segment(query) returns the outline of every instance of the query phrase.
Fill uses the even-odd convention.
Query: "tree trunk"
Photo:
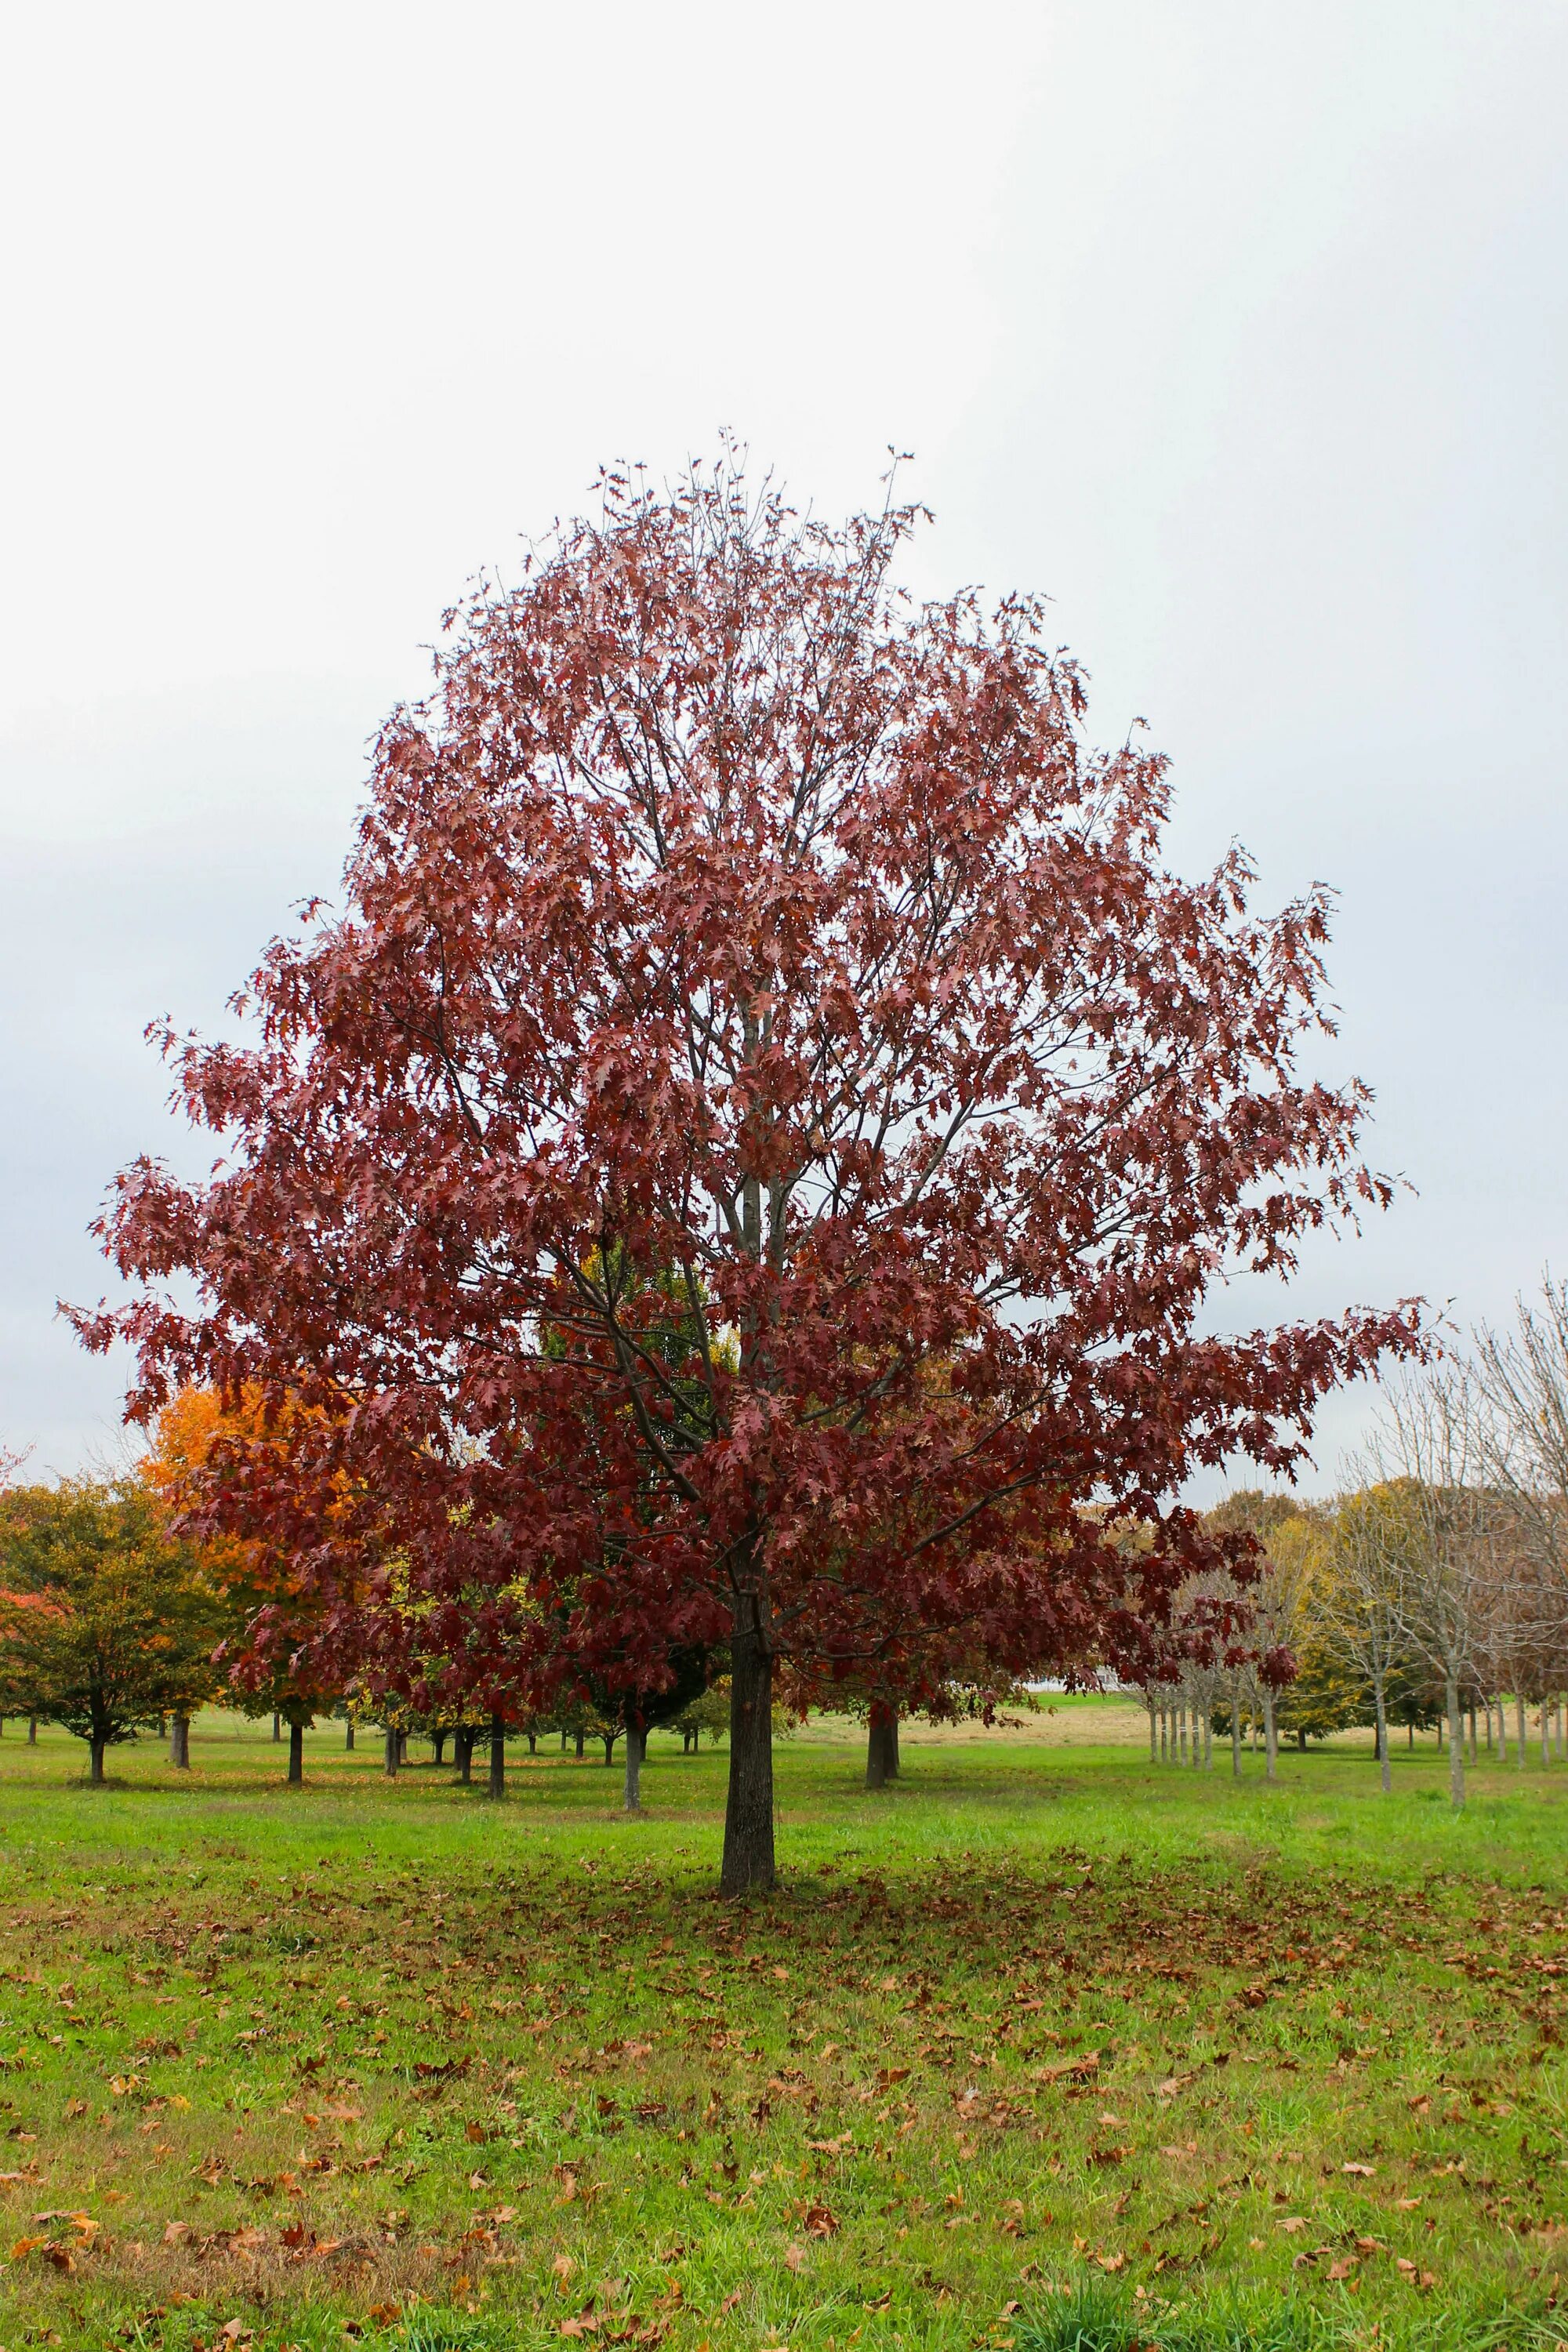
[[[1462,1808],[1465,1801],[1465,1778],[1464,1737],[1460,1713],[1460,1701],[1457,1677],[1451,1675],[1446,1678],[1446,1697],[1451,1801],[1456,1810]]]
[[[1299,1752],[1303,1753],[1307,1752],[1308,1743],[1308,1734],[1304,1727],[1299,1727],[1296,1734]]]
[[[279,1744],[281,1739],[281,1718],[279,1713],[274,1712],[272,1718],[272,1725],[271,1737],[274,1744]]]
[[[1150,1760],[1152,1765],[1158,1763],[1158,1735],[1156,1716],[1157,1712],[1152,1701],[1147,1706],[1149,1719],[1149,1738]]]
[[[575,1757],[577,1760],[583,1760],[585,1754],[585,1728],[579,1727],[575,1733]]]
[[[629,1814],[640,1814],[640,1772],[646,1748],[646,1731],[636,1723],[628,1722],[625,1735],[625,1767],[624,1810]]]
[[[1168,1709],[1163,1706],[1159,1711],[1159,1759],[1163,1765],[1167,1759],[1168,1754]]]
[[[1542,1696],[1540,1708],[1541,1747],[1541,1759],[1543,1768],[1548,1767],[1551,1761],[1549,1719],[1547,1702]]]
[[[104,1737],[95,1733],[89,1738],[89,1783],[94,1786],[104,1785],[104,1758],[106,1742]]]
[[[1527,1762],[1527,1722],[1525,1699],[1521,1695],[1516,1694],[1517,1769],[1524,1769]]]
[[[471,1781],[471,1769],[475,1734],[472,1727],[463,1726],[458,1727],[454,1736],[454,1745],[460,1785],[469,1785]]]
[[[344,1742],[345,1751],[353,1751],[354,1748],[354,1734],[355,1730],[354,1720],[351,1715],[345,1717],[345,1738]]]
[[[1385,1700],[1385,1685],[1380,1678],[1374,1685],[1374,1695],[1381,1785],[1384,1793],[1391,1793],[1392,1780]]]
[[[1498,1753],[1500,1763],[1506,1765],[1508,1759],[1508,1739],[1506,1719],[1506,1706],[1500,1697],[1497,1704]]]
[[[1241,1734],[1238,1683],[1233,1681],[1233,1686],[1230,1714],[1231,1734],[1232,1774],[1235,1779],[1241,1778]]]
[[[1472,1698],[1468,1706],[1469,1762],[1473,1769],[1479,1763],[1478,1711],[1476,1701]]]
[[[433,1735],[434,1761],[438,1769],[444,1763],[446,1741],[447,1735],[444,1727],[436,1729]]]
[[[530,1756],[537,1755],[537,1728],[530,1728],[526,1734]]]
[[[1212,1706],[1205,1706],[1203,1717],[1204,1747],[1204,1769],[1213,1771],[1213,1737]]]
[[[302,1785],[303,1774],[303,1725],[292,1721],[289,1726],[288,1783],[294,1786]]]
[[[505,1719],[500,1713],[492,1713],[489,1724],[489,1758],[488,1794],[490,1799],[500,1801],[505,1796]]]
[[[395,1729],[388,1726],[384,1734],[384,1770],[387,1778],[396,1777],[400,1760],[398,1738]]]
[[[603,1743],[605,1749],[605,1769],[610,1769],[613,1763],[613,1752],[620,1733],[613,1731],[607,1735],[603,1736]]]
[[[177,1715],[172,1719],[170,1760],[174,1767],[186,1769],[190,1767],[189,1740],[190,1723],[188,1716]]]
[[[1272,1782],[1277,1779],[1277,1756],[1278,1752],[1275,1696],[1272,1686],[1266,1685],[1263,1695],[1263,1702],[1265,1724],[1266,1775],[1268,1781]]]
[[[399,1765],[406,1764],[407,1759],[407,1733],[405,1729],[400,1729],[397,1734],[397,1754]]]
[[[774,1849],[771,1696],[772,1660],[764,1625],[765,1601],[757,1591],[737,1595],[732,1626],[731,1739],[721,1893],[730,1899],[773,1889],[776,1882]]]
[[[29,1745],[37,1745],[38,1717],[35,1713],[28,1717],[28,1728],[27,1740]]]
[[[868,1727],[866,1776],[868,1789],[881,1789],[889,1780],[899,1777],[897,1710],[885,1702],[877,1701],[871,1706]]]

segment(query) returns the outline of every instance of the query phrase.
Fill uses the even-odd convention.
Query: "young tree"
[[[1388,1555],[1388,1571],[1397,1578],[1397,1634],[1405,1653],[1426,1666],[1442,1685],[1448,1738],[1451,1798],[1457,1810],[1465,1800],[1462,1702],[1474,1684],[1481,1628],[1481,1599],[1499,1528],[1495,1496],[1487,1490],[1477,1437],[1476,1399],[1462,1368],[1450,1367],[1394,1383],[1385,1391],[1378,1431],[1367,1456],[1379,1486],[1394,1490],[1388,1506],[1398,1540]]]
[[[909,603],[890,573],[915,512],[806,522],[728,463],[665,494],[610,477],[601,520],[572,524],[510,590],[480,590],[453,620],[434,698],[383,730],[343,914],[273,946],[241,1002],[258,1024],[249,1045],[167,1039],[191,1118],[224,1136],[227,1164],[192,1186],[145,1160],[123,1173],[104,1239],[137,1301],[78,1321],[89,1345],[129,1339],[142,1366],[129,1410],[144,1415],[184,1380],[322,1403],[318,1451],[436,1590],[450,1576],[453,1525],[488,1547],[494,1591],[523,1580],[541,1611],[570,1593],[568,1647],[582,1666],[650,1689],[683,1645],[729,1643],[732,1710],[722,1885],[732,1895],[773,1884],[772,1684],[776,1661],[813,1673],[874,1655],[889,1622],[955,1631],[1006,1670],[1037,1640],[1129,1655],[1210,1549],[1194,1517],[1168,1508],[1188,1473],[1237,1451],[1288,1474],[1325,1391],[1414,1340],[1408,1309],[1221,1336],[1207,1309],[1232,1269],[1289,1273],[1301,1235],[1390,1197],[1356,1155],[1366,1095],[1298,1076],[1300,1040],[1321,1028],[1326,894],[1255,918],[1242,854],[1191,883],[1164,864],[1165,762],[1131,744],[1102,755],[1085,741],[1082,674],[1052,648],[1040,601]],[[1080,1507],[1092,1496],[1156,1533],[1133,1580]]]
[[[0,1502],[0,1637],[8,1670],[33,1696],[37,1711],[88,1742],[91,1784],[103,1784],[105,1749],[172,1713],[189,1713],[214,1695],[219,1679],[212,1656],[224,1631],[223,1614],[189,1548],[171,1538],[155,1499],[133,1479],[104,1484],[80,1480],[12,1490]]]
[[[1383,1791],[1391,1792],[1392,1778],[1388,1735],[1393,1698],[1400,1672],[1413,1662],[1406,1627],[1406,1599],[1415,1572],[1412,1554],[1417,1527],[1405,1484],[1371,1486],[1342,1496],[1334,1511],[1328,1572],[1321,1589],[1321,1615],[1330,1645],[1364,1682],[1371,1695]]]

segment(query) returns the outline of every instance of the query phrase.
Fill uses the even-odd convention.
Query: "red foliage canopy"
[[[961,1657],[1013,1669],[1137,1653],[1207,1539],[1170,1501],[1192,1469],[1235,1452],[1288,1472],[1325,1391],[1413,1338],[1409,1308],[1217,1338],[1198,1328],[1212,1286],[1235,1266],[1288,1272],[1305,1232],[1388,1196],[1355,1153],[1365,1091],[1303,1082],[1296,1056],[1321,1016],[1323,897],[1254,918],[1242,855],[1191,884],[1159,862],[1168,785],[1158,756],[1087,746],[1079,671],[1048,646],[1037,602],[911,604],[889,581],[911,509],[824,527],[722,469],[661,496],[610,477],[601,521],[571,526],[511,591],[481,590],[449,623],[432,701],[395,712],[380,737],[344,913],[274,944],[242,1002],[260,1026],[250,1047],[168,1039],[190,1118],[227,1139],[228,1159],[200,1186],[143,1160],[124,1173],[104,1232],[136,1303],[80,1322],[91,1343],[129,1336],[140,1352],[139,1414],[189,1381],[331,1402],[320,1428],[452,1658],[505,1654],[521,1678],[558,1659],[656,1688],[677,1645],[729,1640],[735,1704],[725,1885],[772,1879],[768,1680],[775,1656],[816,1675],[866,1666],[918,1697]],[[1089,1500],[1155,1530],[1146,1549],[1111,1547]],[[190,1274],[201,1304],[186,1313],[163,1286]]]

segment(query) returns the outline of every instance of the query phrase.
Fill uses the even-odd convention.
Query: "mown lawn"
[[[81,1749],[59,1735],[0,1738],[0,2344],[194,2346],[668,2346],[674,2351],[1237,2341],[1568,2344],[1568,1767],[1483,1769],[1458,1822],[1432,1746],[1399,1759],[1391,1800],[1360,1747],[1285,1759],[1280,1785],[1148,1765],[1125,1709],[1067,1708],[1037,1736],[906,1743],[903,1782],[868,1797],[853,1736],[828,1725],[780,1748],[780,1895],[737,1912],[713,1897],[725,1759],[654,1740],[641,1822],[618,1817],[619,1777],[598,1762],[516,1752],[504,1807],[424,1763],[390,1783],[331,1726],[308,1742],[306,1789],[290,1792],[263,1727],[207,1717],[179,1776],[151,1744],[115,1752],[108,1790],[80,1786]]]

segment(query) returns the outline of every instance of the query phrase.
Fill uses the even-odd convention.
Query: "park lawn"
[[[331,1726],[307,1741],[307,1786],[290,1792],[263,1727],[205,1717],[180,1776],[150,1743],[114,1751],[108,1790],[80,1786],[82,1750],[58,1732],[0,1746],[0,2344],[302,2347],[622,2346],[681,2352],[1055,2346],[1075,2331],[1089,2281],[1104,2342],[1210,2342],[1222,2323],[1346,2342],[1542,2345],[1568,2341],[1568,2135],[1567,1767],[1482,1769],[1458,1821],[1432,1745],[1398,1758],[1388,1801],[1363,1748],[1283,1759],[1279,1785],[1149,1764],[1121,1726],[1103,1746],[1077,1745],[1083,1708],[1047,1719],[1036,1739],[906,1740],[902,1782],[868,1797],[851,1727],[816,1726],[779,1748],[781,1893],[741,1910],[713,1897],[725,1758],[653,1740],[641,1822],[618,1818],[619,1772],[518,1745],[502,1807],[426,1763],[389,1782]]]

